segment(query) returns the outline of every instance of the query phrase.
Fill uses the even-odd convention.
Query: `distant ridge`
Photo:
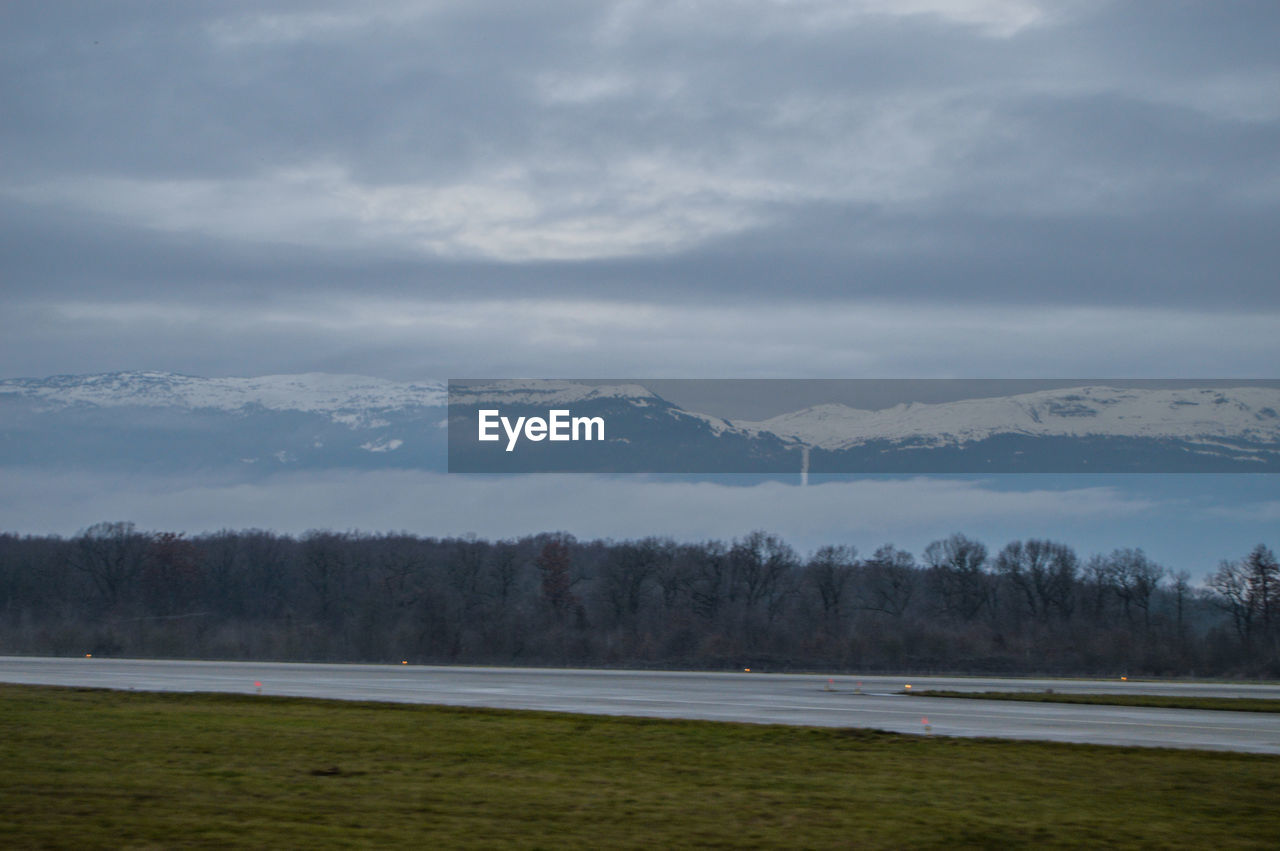
[[[55,405],[86,404],[109,406],[171,407],[231,411],[254,405],[271,410],[287,410],[329,413],[358,410],[386,410],[426,406],[439,407],[447,404],[444,381],[400,382],[363,376],[321,373],[286,374],[255,377],[205,378],[159,371],[129,371],[83,375],[62,375],[41,379],[0,379],[0,395],[11,394],[42,400]]]
[[[98,374],[0,380],[0,463],[65,469],[104,468],[152,472],[191,470],[260,474],[283,470],[320,469],[443,469],[446,386],[442,381],[400,382],[362,376],[313,373],[251,377],[204,378],[158,371],[132,371]]]
[[[1172,389],[1145,389],[1086,386],[932,404],[911,403],[880,410],[862,410],[840,405],[820,405],[757,422],[737,422],[738,426],[792,438],[819,449],[840,450],[879,440],[908,441],[943,446],[975,442],[1003,434],[1067,437],[1101,436],[1192,439],[1232,437],[1261,442],[1280,442],[1280,389],[1257,387]]]
[[[1280,472],[1280,388],[1253,386],[1170,389],[1092,385],[932,404],[914,403],[873,411],[826,403],[755,422],[730,420],[678,407],[638,384],[586,384],[570,381],[514,380],[486,384],[472,392],[454,392],[458,411],[448,410],[448,386],[441,380],[401,382],[363,376],[320,373],[208,379],[156,370],[0,380],[0,464],[158,470],[181,469],[446,469],[458,447],[474,461],[494,446],[466,447],[475,434],[471,408],[492,406],[521,415],[540,416],[553,406],[607,418],[610,425],[605,445],[573,448],[547,444],[489,458],[478,472],[594,471],[714,474],[798,472],[803,464],[810,473],[1116,472]]]

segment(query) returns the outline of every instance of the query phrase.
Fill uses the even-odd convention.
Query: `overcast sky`
[[[409,379],[464,377],[944,378],[1187,377],[1276,378],[1280,335],[1280,3],[1002,0],[808,0],[668,2],[184,2],[3,3],[0,13],[0,376],[152,369],[211,376],[326,371]],[[1104,545],[1199,541],[1184,565],[1201,573],[1211,552],[1235,558],[1274,525],[1280,490],[1255,480],[1232,518],[1186,495],[1161,498],[1155,485],[1069,484],[1006,499],[1004,484],[957,482],[831,486],[783,497],[777,487],[716,492],[701,486],[575,484],[556,499],[534,481],[526,503],[501,486],[417,478],[205,488],[189,483],[107,483],[70,477],[0,493],[11,527],[40,531],[121,512],[195,530],[218,525],[398,525],[439,534],[570,528],[586,534],[740,534],[755,524],[809,538],[857,532],[862,546],[894,533],[922,541],[958,530],[1064,529]],[[347,494],[364,486],[399,510],[350,515]],[[415,526],[404,512],[418,500],[443,512]]]
[[[4,287],[0,350],[6,377],[147,367],[216,376],[323,369],[404,378],[492,375],[803,377],[1273,376],[1280,351],[1280,6],[1274,3],[1037,2],[1033,0],[795,0],[791,2],[636,2],[218,3],[9,3],[0,8],[0,247]]]

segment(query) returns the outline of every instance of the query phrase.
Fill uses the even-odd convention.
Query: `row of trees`
[[[678,543],[670,540],[582,541],[558,533],[505,541],[315,531],[299,538],[256,530],[188,536],[140,531],[129,523],[102,523],[72,538],[0,535],[0,653],[119,655],[362,661],[803,669],[1077,673],[1234,674],[1280,676],[1280,568],[1273,553],[1261,544],[1239,561],[1223,562],[1202,587],[1161,567],[1136,548],[1082,558],[1066,543],[1035,539],[1011,542],[993,554],[983,543],[959,534],[933,542],[918,556],[887,544],[864,557],[847,545],[823,547],[804,558],[777,536],[757,531],[731,542]]]

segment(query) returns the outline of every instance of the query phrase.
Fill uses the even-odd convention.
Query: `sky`
[[[209,376],[330,371],[408,380],[455,377],[878,378],[1276,378],[1280,342],[1280,7],[1273,3],[986,0],[794,0],[651,2],[193,2],[6,3],[0,14],[0,378],[149,368]],[[808,509],[774,498],[782,526]]]

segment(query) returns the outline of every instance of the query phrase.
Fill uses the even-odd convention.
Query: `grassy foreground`
[[[864,731],[637,719],[226,695],[177,695],[0,685],[0,847],[327,847],[382,846],[687,847],[692,845],[818,847],[1103,845],[1173,847],[1280,846],[1279,758],[1238,754],[917,737]]]
[[[905,693],[915,696],[1032,702],[1104,705],[1163,708],[1280,713],[1280,700],[1273,699],[1111,694],[1077,694],[1053,692],[967,692],[944,690],[919,690]]]

